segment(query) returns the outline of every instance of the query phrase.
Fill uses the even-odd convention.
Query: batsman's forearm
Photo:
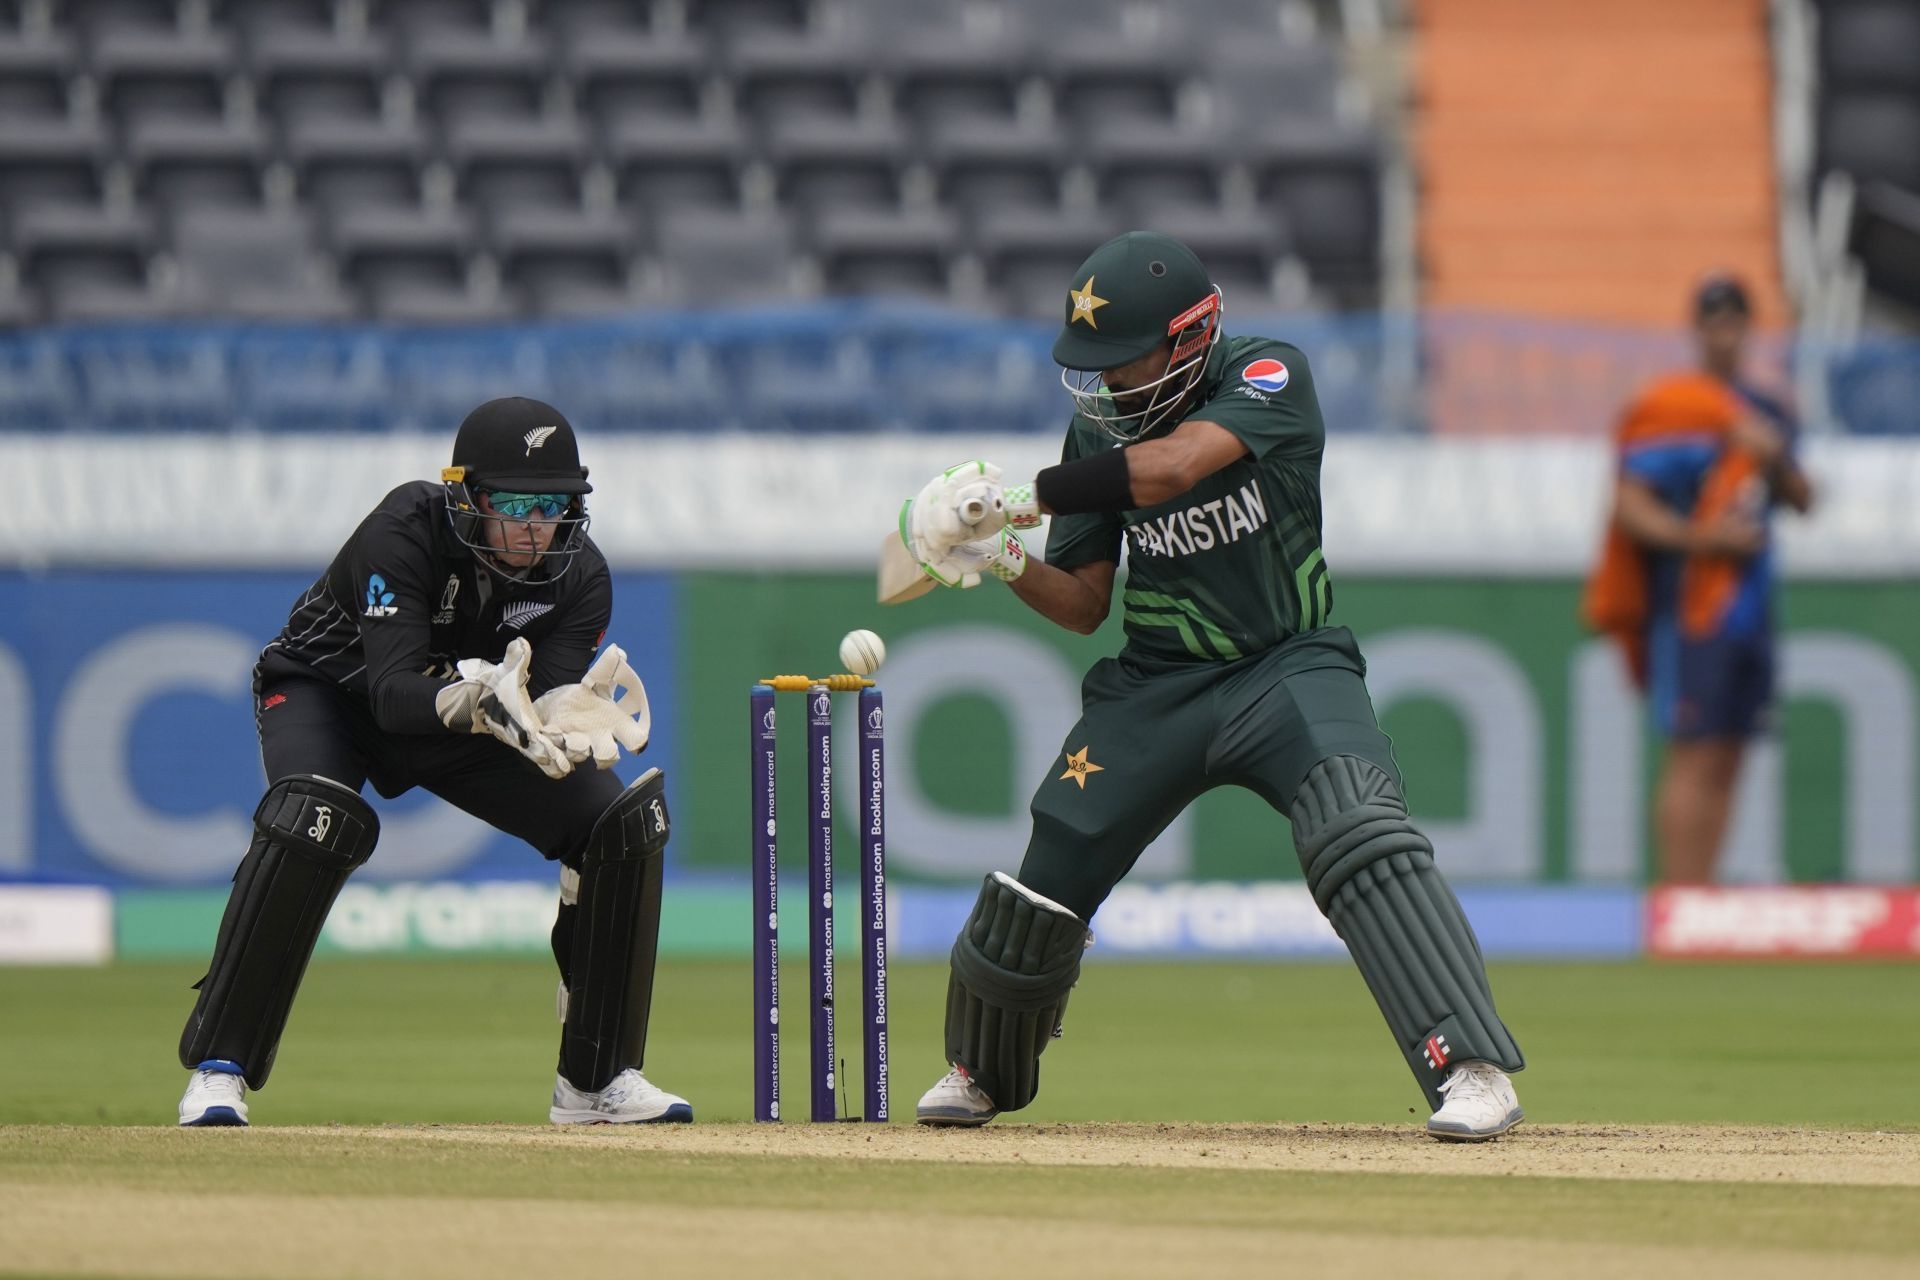
[[[1105,620],[1110,602],[1077,576],[1035,559],[1018,578],[1009,584],[1015,594],[1038,613],[1059,625],[1080,634],[1092,634]]]

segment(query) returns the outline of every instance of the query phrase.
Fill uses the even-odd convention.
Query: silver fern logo
[[[510,628],[517,631],[522,629],[533,620],[553,610],[554,605],[550,603],[525,602],[509,605],[503,610],[501,628]]]
[[[530,457],[532,451],[543,446],[546,442],[557,430],[557,426],[550,425],[535,428],[526,433],[523,438],[526,445],[526,456]]]

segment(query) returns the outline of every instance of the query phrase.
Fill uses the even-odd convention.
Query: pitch
[[[1276,1259],[1337,1274],[1490,1274],[1896,1275],[1920,1252],[1920,1098],[1909,1086],[1920,1039],[1911,968],[1867,966],[1496,966],[1493,980],[1535,1064],[1520,1078],[1529,1124],[1486,1148],[1442,1147],[1418,1133],[1418,1099],[1355,976],[1344,966],[1090,964],[1034,1108],[975,1133],[869,1126],[749,1126],[748,978],[740,960],[671,963],[662,974],[648,1073],[694,1100],[700,1122],[687,1129],[557,1131],[542,1122],[554,1056],[550,966],[534,959],[317,963],[251,1131],[181,1132],[167,1127],[182,1074],[171,1060],[192,963],[149,963],[98,970],[0,970],[0,1003],[13,1023],[0,1065],[0,1275],[205,1275],[212,1240],[228,1274],[493,1277],[641,1268],[650,1274],[971,1275],[956,1247],[993,1221],[997,1250],[1056,1259],[1049,1269],[1075,1275],[1272,1274]],[[901,1115],[937,1070],[942,968],[901,964],[893,972],[894,1106]]]

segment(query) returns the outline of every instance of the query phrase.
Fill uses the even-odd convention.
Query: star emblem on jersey
[[[1083,321],[1096,330],[1098,326],[1094,313],[1096,309],[1109,304],[1109,300],[1096,296],[1094,292],[1095,277],[1090,275],[1083,287],[1068,290],[1072,308],[1068,323]]]
[[[1088,758],[1090,747],[1083,747],[1079,752],[1066,754],[1066,771],[1057,780],[1073,780],[1080,789],[1084,791],[1088,774],[1104,771],[1104,767],[1092,762]]]

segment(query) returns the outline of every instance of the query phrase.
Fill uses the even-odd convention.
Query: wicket
[[[780,1120],[780,996],[779,989],[776,692],[805,691],[808,706],[810,1062],[811,1120],[818,1122],[836,1120],[835,958],[833,907],[833,799],[832,692],[858,692],[859,732],[860,925],[864,1036],[864,1115],[855,1119],[883,1123],[889,1120],[884,766],[884,715],[882,695],[872,681],[846,674],[826,677],[778,676],[758,682],[750,693],[750,741],[754,1003],[755,1122]]]

